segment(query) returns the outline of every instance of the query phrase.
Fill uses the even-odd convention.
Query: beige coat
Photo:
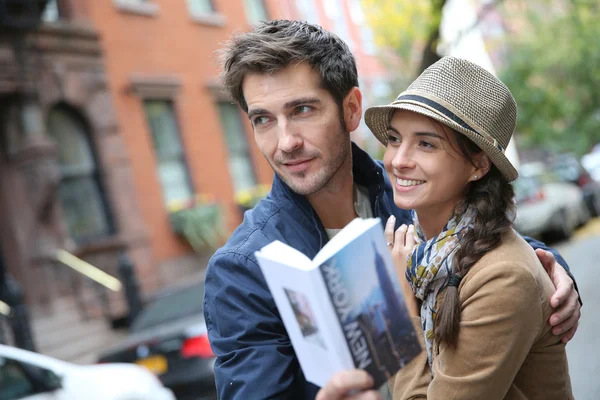
[[[394,400],[409,399],[430,399],[490,400],[499,399],[523,400],[528,399],[558,400],[573,399],[564,344],[551,331],[548,320],[553,311],[548,300],[555,290],[551,281],[529,244],[512,230],[504,236],[501,245],[481,258],[462,279],[459,289],[461,312],[460,330],[457,347],[434,346],[436,354],[433,366],[435,378],[432,379],[425,350],[389,381]],[[414,317],[414,325],[422,341],[422,334],[419,317]]]

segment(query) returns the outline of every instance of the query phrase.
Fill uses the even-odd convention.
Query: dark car
[[[583,167],[578,159],[574,154],[560,154],[552,164],[552,169],[556,176],[564,182],[570,182],[580,187],[584,194],[584,199],[591,215],[594,216],[600,216],[600,183],[595,181],[590,175],[588,171]]]
[[[132,324],[130,334],[124,342],[101,355],[98,362],[105,363],[121,362],[134,363],[144,366],[156,374],[163,384],[174,392],[178,399],[216,399],[216,390],[214,380],[214,355],[210,347],[202,310],[204,287],[203,283],[197,283],[163,292],[148,303]]]

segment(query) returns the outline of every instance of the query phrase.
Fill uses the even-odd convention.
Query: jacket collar
[[[382,168],[363,150],[352,141],[352,162],[354,182],[367,188],[369,192],[372,207],[375,207],[375,202],[377,197],[384,187],[384,180]],[[321,223],[309,202],[305,196],[295,193],[276,173],[275,175],[270,195],[275,199],[282,209],[290,213],[295,214],[299,210],[305,215],[315,219],[322,232],[325,232]],[[280,201],[282,200],[292,200],[290,201]]]

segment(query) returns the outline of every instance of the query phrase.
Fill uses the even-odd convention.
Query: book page
[[[317,266],[323,264],[321,263],[339,251],[352,241],[374,226],[380,224],[380,219],[378,218],[366,219],[356,218],[351,222],[325,245],[314,258],[313,263]]]
[[[344,333],[345,339],[355,367],[366,370],[374,379],[376,388],[394,375],[400,368],[420,353],[421,349],[403,298],[391,255],[384,238],[383,229],[378,218],[375,224],[362,224],[370,227],[359,235],[348,235],[342,248],[334,247],[335,251],[330,257],[323,261],[319,269],[323,277],[335,314]]]
[[[263,258],[267,258],[271,260],[276,261],[287,266],[307,271],[316,268],[308,257],[301,252],[277,240],[264,247],[259,252]]]
[[[300,262],[288,246],[282,244],[271,248],[265,255],[263,251],[255,253],[283,321],[303,371],[307,380],[320,386],[324,385],[335,372],[353,367],[352,360],[346,346],[341,329],[336,321],[334,312],[327,296],[323,281],[317,269],[307,270],[306,265],[312,266],[309,259]],[[274,254],[274,250],[284,252],[288,256],[283,258],[281,254]],[[278,261],[285,258],[285,263]]]

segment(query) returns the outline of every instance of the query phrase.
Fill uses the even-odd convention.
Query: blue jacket
[[[297,249],[312,259],[328,240],[323,226],[306,198],[293,192],[279,177],[275,176],[271,191],[253,210],[247,212],[242,223],[234,232],[224,247],[218,250],[210,260],[205,279],[204,313],[211,345],[217,357],[215,365],[215,378],[219,398],[224,400],[273,399],[314,399],[319,388],[305,380],[279,313],[253,253],[275,240],[279,240]],[[412,222],[409,211],[399,209],[394,205],[392,188],[382,164],[373,160],[369,155],[353,144],[353,175],[356,183],[367,188],[374,214],[384,223],[393,212],[396,217],[398,225]],[[529,240],[534,248],[545,248],[542,243]],[[564,260],[555,253],[560,263],[566,267]]]

